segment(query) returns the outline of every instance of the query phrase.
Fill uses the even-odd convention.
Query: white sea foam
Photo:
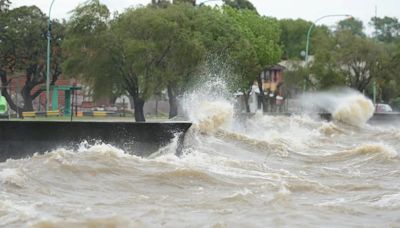
[[[24,187],[27,178],[26,177],[20,169],[12,168],[6,168],[0,171],[0,179],[2,183],[19,187]]]
[[[397,194],[392,194],[384,195],[378,200],[374,202],[371,204],[372,206],[384,209],[399,209],[400,207],[400,193],[395,193]]]
[[[360,126],[364,125],[372,116],[374,112],[374,107],[372,101],[361,95],[353,95],[344,99],[344,101],[340,103],[332,114],[332,117],[336,120],[353,125]]]
[[[28,203],[27,202],[23,202],[17,201],[19,202],[8,200],[3,200],[5,201],[0,200],[0,226],[5,227],[11,227],[13,223],[14,224],[23,221],[29,221],[33,219],[38,216],[38,212],[35,208],[36,204],[26,205],[24,205]]]
[[[338,89],[322,92],[309,93],[301,97],[303,105],[308,111],[315,112],[328,112],[332,114],[333,119],[339,121],[352,125],[357,126],[361,126],[365,124],[372,116],[374,111],[374,107],[372,101],[357,91],[347,88]]]
[[[199,87],[195,90],[188,93],[183,97],[183,109],[189,119],[193,122],[194,126],[200,133],[205,134],[213,133],[220,128],[228,126],[232,123],[234,111],[233,108],[233,102],[231,99],[232,96],[228,93],[227,84],[219,77],[211,79]]]
[[[152,159],[161,156],[171,155],[175,156],[178,151],[179,143],[179,139],[182,133],[176,133],[170,143],[169,143],[163,147],[162,147],[156,152],[152,154],[148,157],[148,159]]]
[[[386,145],[382,143],[367,143],[345,151],[338,153],[337,155],[341,154],[344,155],[356,155],[371,154],[375,154],[383,157],[388,159],[392,159],[397,157],[398,155],[397,151],[392,147],[388,145]]]
[[[125,158],[130,157],[130,155],[128,154],[123,150],[109,144],[101,143],[97,143],[93,145],[89,145],[86,143],[82,143],[78,149],[78,153],[83,153],[92,156],[96,157],[100,157],[112,159]]]

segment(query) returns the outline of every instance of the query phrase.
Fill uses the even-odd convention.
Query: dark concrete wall
[[[379,123],[396,122],[400,121],[400,113],[398,112],[389,112],[385,113],[374,113],[372,117],[367,121],[370,123]],[[319,113],[319,115],[321,118],[322,119],[330,121],[332,118],[331,113]]]
[[[128,152],[141,156],[146,156],[156,151],[161,147],[169,143],[176,133],[184,133],[192,124],[188,122],[154,123],[113,122],[80,122],[26,121],[0,121],[0,161],[4,161],[9,158],[17,159],[30,156],[37,152],[41,153],[62,147],[67,148],[76,147],[85,140],[91,143],[98,141],[111,144]],[[180,140],[183,140],[184,134],[181,134]]]

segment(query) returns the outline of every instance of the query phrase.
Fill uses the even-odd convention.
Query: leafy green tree
[[[47,48],[46,44],[47,36],[47,17],[35,6],[23,6],[5,12],[2,17],[5,27],[1,26],[3,31],[0,36],[0,77],[2,85],[2,93],[6,98],[11,108],[16,111],[33,111],[32,101],[42,93],[44,89],[39,89],[34,93],[32,92],[35,87],[45,84],[46,78],[45,72],[46,66],[46,52]],[[53,59],[51,69],[52,73],[51,84],[55,83],[61,73],[60,63],[61,59],[61,54],[60,45],[63,39],[63,25],[53,20],[52,47],[52,51]],[[17,107],[7,90],[7,87],[12,79],[8,76],[19,72],[24,72],[26,80],[21,92],[24,102],[24,107]]]
[[[385,44],[380,44],[384,49],[384,53],[383,57],[380,61],[383,66],[380,74],[376,76],[376,84],[378,88],[378,98],[383,102],[391,102],[395,98],[400,96],[400,90],[398,90],[400,83],[400,67],[398,63],[400,62],[400,42],[396,43],[398,44],[393,43]]]
[[[362,92],[367,90],[373,78],[377,78],[385,68],[384,65],[385,53],[382,47],[369,38],[364,38],[359,36],[355,36],[352,31],[341,31],[336,33],[335,36],[330,38],[329,42],[324,41],[316,44],[319,46],[316,49],[315,62],[312,68],[319,82],[319,86],[323,88],[340,85],[344,82],[349,86]]]
[[[344,20],[342,20],[340,21],[337,26],[337,31],[345,31],[343,30],[351,31],[352,34],[355,35],[362,37],[366,37],[366,35],[363,30],[364,30],[363,22],[362,21],[352,17]]]
[[[249,10],[257,12],[256,8],[254,6],[250,1],[246,0],[223,0],[223,1],[226,6],[230,6],[232,8],[239,10]]]
[[[347,82],[350,86],[359,90],[360,91],[364,91],[370,83],[372,79],[377,77],[384,70],[386,54],[383,48],[370,39],[364,39],[347,33],[338,34],[338,43],[337,47],[339,55],[337,59],[338,63],[341,64],[341,71],[346,77]]]
[[[120,18],[120,33],[123,40],[129,40],[134,36],[136,45],[131,46],[136,48],[142,46],[141,50],[130,49],[128,53],[135,53],[131,60],[137,64],[136,69],[139,69],[143,78],[146,99],[158,92],[166,88],[168,93],[170,105],[170,117],[174,117],[177,113],[177,96],[182,94],[193,77],[197,67],[203,59],[205,51],[201,38],[201,32],[195,30],[199,20],[195,19],[202,10],[194,8],[187,4],[178,4],[172,5],[164,9],[152,9],[146,8],[128,12]],[[135,22],[131,18],[136,18]]]
[[[397,18],[393,17],[389,17],[385,16],[384,18],[374,17],[371,20],[370,24],[374,26],[375,29],[374,36],[380,41],[389,43],[398,40],[400,35],[400,23]]]
[[[92,1],[76,9],[70,23],[70,34],[65,44],[70,53],[65,65],[66,72],[77,74],[81,72],[82,76],[91,82],[96,93],[106,94],[115,91],[125,90],[132,96],[135,108],[135,120],[140,121],[145,121],[143,110],[144,101],[167,88],[170,98],[171,118],[177,113],[176,96],[182,93],[182,89],[203,57],[205,50],[201,41],[201,33],[194,30],[194,24],[197,13],[197,9],[187,4],[170,5],[166,8],[153,6],[127,10],[112,21],[107,8],[96,0]],[[85,52],[82,56],[82,48]]]
[[[311,24],[310,22],[300,19],[295,20],[291,19],[283,19],[279,21],[281,30],[280,41],[282,46],[283,52],[283,59],[298,59],[303,58],[300,53],[305,50],[306,44],[307,32]]]
[[[304,79],[309,77],[307,76],[310,75],[310,70],[309,68],[302,65],[302,61],[295,61],[291,61],[286,63],[288,67],[284,74],[285,74],[285,80],[284,85],[286,90],[285,92],[287,97],[294,97],[297,95],[302,93],[304,88]]]
[[[260,95],[263,103],[264,111],[266,111],[266,101],[262,87],[262,82],[260,74],[265,67],[271,65],[276,64],[279,60],[281,56],[281,50],[279,44],[279,39],[280,31],[278,22],[274,18],[262,17],[255,12],[250,10],[236,10],[230,7],[226,7],[225,11],[236,23],[243,38],[242,42],[238,42],[240,48],[231,53],[230,53],[235,72],[238,76],[237,80],[238,88],[245,95],[246,107],[249,112],[248,99],[254,80],[257,80],[260,91]]]
[[[200,9],[194,8],[187,4],[177,4],[169,7],[162,12],[162,16],[174,26],[169,29],[170,36],[173,41],[169,45],[168,53],[166,53],[165,57],[158,67],[160,79],[158,83],[166,86],[160,88],[163,89],[166,87],[169,99],[170,108],[169,117],[171,118],[177,115],[178,110],[177,97],[182,95],[194,82],[199,65],[202,62],[207,51],[203,41],[202,31],[197,30],[198,27],[202,27],[198,24],[205,22],[200,19],[202,14],[204,13],[204,9]],[[163,45],[163,41],[161,41],[159,45]]]
[[[310,69],[308,69],[309,75],[307,76],[305,78],[306,83],[305,87],[308,88],[322,89],[326,89],[335,86],[339,86],[346,85],[346,80],[344,75],[339,72],[337,61],[338,53],[334,51],[336,47],[338,47],[337,41],[335,37],[335,33],[328,31],[323,32],[319,31],[313,37],[312,41],[314,48],[314,59],[311,63]],[[347,31],[347,33],[351,34],[351,31]],[[308,76],[312,75],[311,77]]]
[[[117,37],[111,32],[111,23],[110,12],[107,7],[96,0],[93,0],[77,7],[73,12],[71,19],[68,24],[67,29],[67,36],[63,45],[64,53],[66,58],[63,67],[64,71],[67,76],[75,77],[88,83],[93,91],[94,99],[105,98],[112,98],[109,100],[113,101],[118,97],[126,92],[120,77],[119,70],[119,55],[120,48]]]

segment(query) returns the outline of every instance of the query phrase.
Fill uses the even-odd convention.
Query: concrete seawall
[[[183,141],[184,134],[191,125],[190,122],[137,123],[131,122],[90,122],[76,121],[72,122],[52,121],[0,121],[0,162],[9,158],[18,159],[30,156],[37,152],[41,153],[58,148],[73,148],[78,146],[81,142],[86,141],[93,143],[97,141],[107,143],[139,156],[147,156],[156,151],[161,147],[169,143],[175,137],[176,133],[181,133],[178,140]]]
[[[389,112],[385,113],[374,113],[372,117],[367,121],[370,123],[382,123],[387,122],[400,121],[400,113],[396,112]],[[331,113],[319,113],[319,115],[322,119],[330,121],[331,119],[332,121],[332,117]]]
[[[385,123],[396,122],[400,122],[400,112],[388,112],[386,113],[374,113],[372,117],[367,121],[370,123]],[[307,113],[307,115],[309,115],[313,117],[322,119],[327,121],[331,121],[332,119],[332,114],[330,113]],[[295,115],[304,115],[304,113],[299,113],[279,112],[268,112],[264,114],[266,115],[277,116],[287,116],[289,117]],[[256,114],[253,113],[241,113],[237,115],[237,118],[242,119],[250,118]]]

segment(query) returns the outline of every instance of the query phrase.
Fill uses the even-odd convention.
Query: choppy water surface
[[[183,153],[180,157],[175,156],[176,142],[170,144],[149,158],[140,158],[110,145],[87,145],[83,143],[77,151],[61,149],[22,160],[10,160],[0,164],[0,226],[67,227],[75,226],[90,227],[102,226],[119,227],[267,227],[319,227],[357,226],[368,227],[388,227],[400,225],[400,162],[398,154],[400,147],[400,130],[396,124],[381,126],[361,123],[372,113],[372,106],[363,97],[358,96],[345,99],[355,101],[336,105],[335,118],[342,121],[328,122],[301,115],[290,117],[275,117],[258,114],[240,121],[234,118],[232,105],[228,101],[215,99],[211,102],[201,99],[189,98],[189,117],[195,124],[187,134]]]

